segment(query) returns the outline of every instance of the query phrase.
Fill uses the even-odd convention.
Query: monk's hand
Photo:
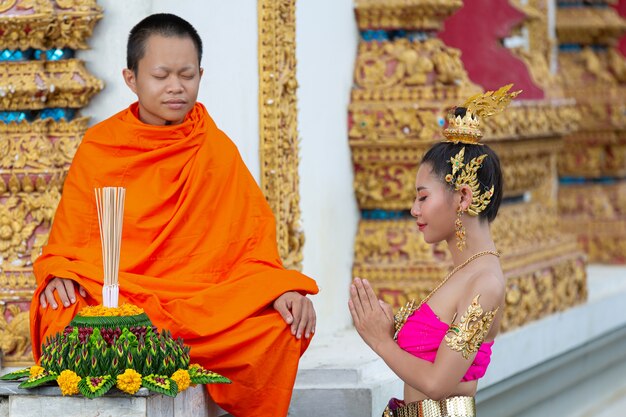
[[[282,316],[284,320],[291,328],[291,333],[299,339],[304,335],[306,339],[310,338],[315,331],[316,321],[316,314],[311,300],[295,291],[291,291],[283,294],[274,301],[273,306],[276,311]]]
[[[385,343],[393,340],[393,333],[394,329],[393,320],[393,312],[391,306],[378,299],[368,281],[364,279],[356,278],[350,287],[350,298],[348,302],[349,309],[356,329],[359,334],[366,343],[376,352]]]
[[[45,308],[49,305],[54,309],[58,308],[57,302],[54,296],[54,291],[56,291],[59,299],[65,308],[76,302],[76,285],[78,288],[78,292],[82,297],[86,297],[87,294],[84,288],[71,279],[68,279],[56,277],[49,281],[49,282],[44,290],[41,294],[39,299],[41,307]]]

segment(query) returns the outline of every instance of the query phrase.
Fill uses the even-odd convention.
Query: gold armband
[[[452,324],[449,328],[445,337],[446,344],[453,350],[461,352],[464,358],[468,359],[470,355],[478,351],[487,334],[497,312],[498,308],[488,312],[483,315],[483,310],[478,301],[480,295],[477,295],[473,300],[466,313],[462,316],[459,325]]]

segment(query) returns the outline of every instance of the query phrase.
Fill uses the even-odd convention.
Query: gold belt
[[[464,396],[457,396],[438,401],[428,399],[406,404],[392,410],[388,405],[385,410],[382,417],[476,417],[476,411],[474,397]]]

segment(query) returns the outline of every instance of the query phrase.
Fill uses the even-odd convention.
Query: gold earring
[[[466,247],[466,232],[464,227],[462,223],[461,217],[463,213],[462,209],[460,207],[457,211],[457,218],[455,222],[455,229],[457,240],[457,246],[460,252]]]

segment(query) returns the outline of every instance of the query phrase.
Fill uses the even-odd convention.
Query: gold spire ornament
[[[444,142],[448,142],[470,144],[480,144],[479,142],[482,137],[482,133],[479,128],[481,118],[492,116],[502,111],[510,102],[514,98],[523,91],[509,92],[513,84],[509,84],[495,91],[490,91],[470,97],[463,106],[467,110],[463,117],[455,115],[455,109],[452,109],[448,115],[448,126],[443,132],[446,139]]]

